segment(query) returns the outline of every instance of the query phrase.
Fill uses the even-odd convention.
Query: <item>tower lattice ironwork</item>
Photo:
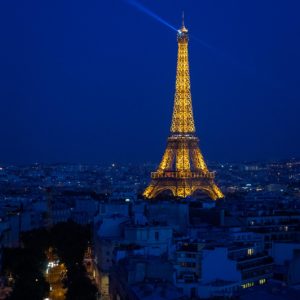
[[[195,133],[195,128],[192,105],[190,85],[190,80],[188,56],[188,31],[185,26],[183,21],[182,26],[177,35],[178,49],[176,83],[176,87],[170,136],[168,137],[166,149],[159,166],[156,172],[151,172],[151,181],[149,185],[143,193],[144,197],[151,199],[155,197],[162,192],[170,190],[175,197],[186,197],[192,195],[195,191],[200,190],[206,192],[211,198],[215,200],[224,196],[214,181],[215,173],[209,171],[199,147],[199,141]]]

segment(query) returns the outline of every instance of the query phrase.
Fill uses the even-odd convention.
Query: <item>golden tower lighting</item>
[[[188,31],[183,22],[182,26],[177,35],[178,49],[176,83],[176,87],[170,136],[168,137],[166,149],[159,166],[156,172],[151,172],[151,181],[149,185],[143,193],[144,197],[150,199],[165,191],[171,191],[174,196],[183,198],[192,195],[195,191],[200,190],[206,193],[214,200],[224,197],[221,191],[214,181],[215,173],[209,172],[199,147],[199,141],[195,133],[195,127],[193,115],[190,85],[189,65],[188,58]]]

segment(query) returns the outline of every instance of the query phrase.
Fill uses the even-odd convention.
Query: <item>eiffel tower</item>
[[[215,173],[209,171],[204,160],[199,147],[199,141],[195,133],[195,127],[193,115],[190,85],[189,65],[188,58],[188,31],[184,24],[184,17],[182,21],[182,26],[178,31],[177,37],[178,45],[176,87],[171,128],[170,136],[168,137],[166,149],[159,166],[156,172],[151,172],[151,181],[148,187],[144,190],[143,196],[149,199],[154,198],[159,194],[166,191],[171,191],[173,196],[184,198],[193,194],[194,192],[199,190],[204,192],[214,200],[224,197],[221,191],[214,181]]]

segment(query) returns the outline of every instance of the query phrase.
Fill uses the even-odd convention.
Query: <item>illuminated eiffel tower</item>
[[[191,195],[196,191],[200,190],[208,194],[211,198],[215,200],[224,196],[214,181],[215,173],[209,172],[199,147],[199,141],[195,133],[195,129],[192,106],[188,56],[188,31],[185,26],[183,19],[182,26],[177,35],[178,47],[177,69],[176,82],[176,88],[171,128],[170,136],[168,137],[167,146],[161,162],[156,172],[151,172],[151,181],[149,185],[145,190],[143,194],[145,198],[154,198],[160,193],[170,190],[175,197],[186,197]]]

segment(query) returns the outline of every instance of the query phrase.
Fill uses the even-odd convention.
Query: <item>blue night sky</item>
[[[170,126],[174,92],[177,48],[176,32],[145,14],[123,0],[23,0],[1,0],[0,5],[0,138],[0,163],[56,162],[72,162],[93,163],[117,161],[122,162],[159,162],[164,149]],[[204,156],[209,160],[230,161],[286,158],[300,155],[299,123],[300,101],[300,2],[291,0],[227,0],[139,0],[142,4],[176,27],[180,27],[181,11],[185,11],[187,28],[192,36],[190,40],[190,62],[193,105],[197,131]]]

